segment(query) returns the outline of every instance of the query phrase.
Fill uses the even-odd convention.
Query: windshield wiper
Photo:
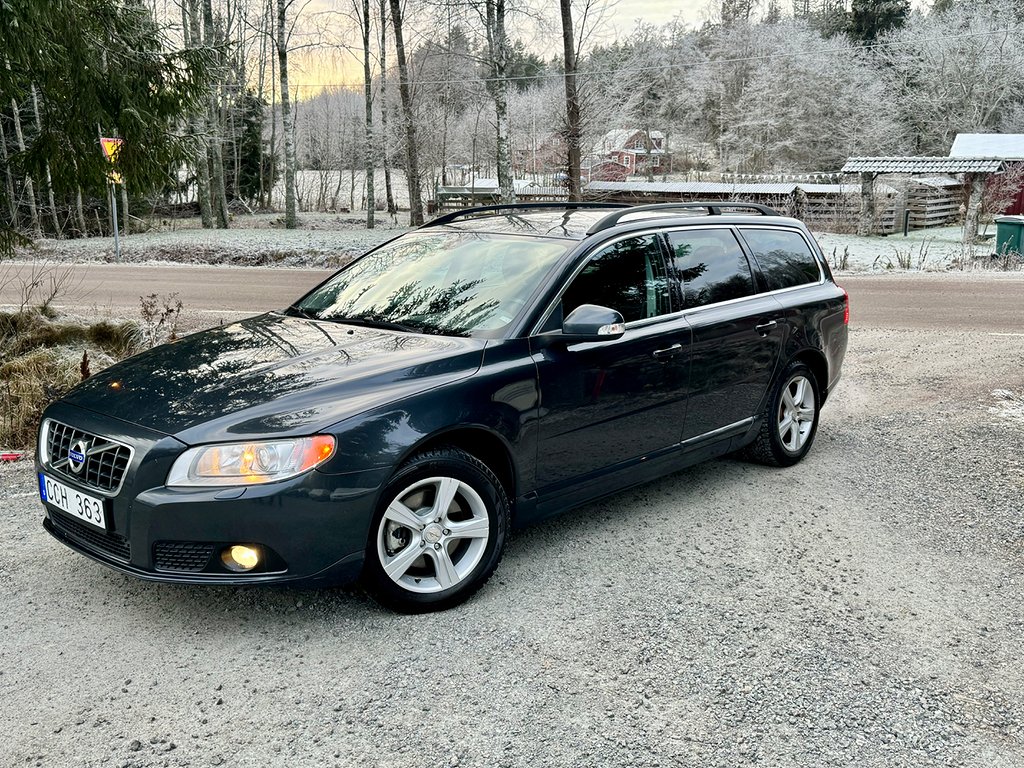
[[[287,308],[284,312],[286,315],[300,317],[313,320],[320,320],[321,318],[314,312],[296,306],[292,306]]]
[[[421,333],[419,329],[403,324],[381,320],[363,316],[352,317],[338,316],[326,318],[333,322],[381,329],[398,331],[412,333]]]

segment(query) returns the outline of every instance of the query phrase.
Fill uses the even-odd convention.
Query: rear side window
[[[754,254],[764,276],[769,290],[776,290],[819,282],[821,278],[820,267],[804,238],[796,231],[743,228],[741,233]]]
[[[621,240],[599,251],[573,280],[563,294],[562,305],[564,317],[581,304],[593,304],[607,307],[619,311],[626,322],[658,316],[670,312],[669,294],[661,250],[656,236],[651,235]]]
[[[691,308],[748,296],[754,294],[754,285],[751,271],[745,255],[731,230],[725,229],[687,230],[669,233],[668,237],[672,255],[672,274],[683,309]]]

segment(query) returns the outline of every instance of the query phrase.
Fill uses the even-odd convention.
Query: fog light
[[[260,552],[256,548],[243,545],[234,545],[222,551],[221,558],[224,565],[229,569],[236,572],[243,572],[250,571],[256,567],[260,561]]]

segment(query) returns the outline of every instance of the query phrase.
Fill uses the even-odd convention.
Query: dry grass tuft
[[[140,336],[138,324],[130,322],[116,323],[105,320],[90,324],[65,320],[56,320],[37,310],[24,310],[16,313],[0,313],[0,448],[27,448],[33,444],[39,419],[45,406],[80,382],[84,369],[96,373],[121,358],[140,350]],[[83,366],[83,356],[88,354],[88,362]]]

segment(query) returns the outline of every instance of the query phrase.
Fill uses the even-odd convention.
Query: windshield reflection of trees
[[[446,232],[408,236],[367,255],[306,299],[298,308],[320,318],[342,322],[347,319],[396,324],[427,333],[454,335],[467,335],[476,330],[493,328],[508,321],[505,305],[512,305],[519,293],[528,292],[550,262],[565,250],[565,245],[556,241],[537,242],[516,237],[464,232]],[[510,281],[507,265],[515,264],[521,280]]]

